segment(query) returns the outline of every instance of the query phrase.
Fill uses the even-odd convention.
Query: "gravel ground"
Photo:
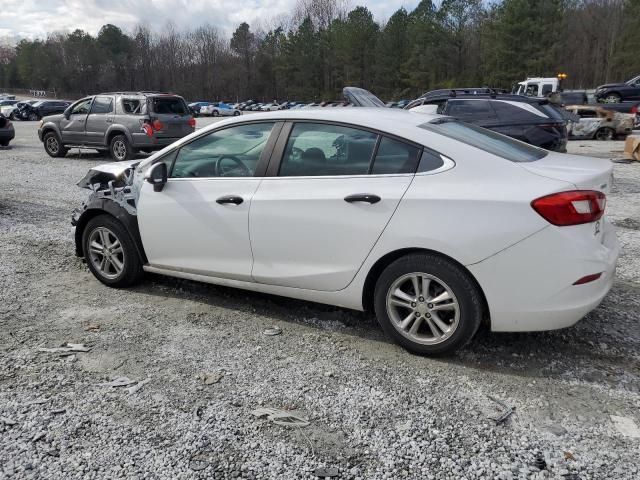
[[[73,252],[70,212],[87,194],[74,184],[92,166],[106,161],[100,154],[74,151],[66,159],[49,159],[37,139],[35,123],[16,122],[17,137],[11,149],[0,152],[0,478],[211,478],[283,479],[316,478],[324,472],[345,479],[474,479],[478,478],[639,479],[640,426],[640,163],[615,163],[616,185],[607,209],[617,228],[623,249],[616,285],[600,307],[573,328],[554,332],[523,334],[480,333],[469,347],[449,358],[430,359],[410,355],[386,339],[370,315],[320,305],[149,275],[141,287],[117,291],[100,285]],[[284,427],[250,414],[258,407],[282,408],[310,420],[307,427]],[[571,142],[570,152],[612,158],[622,157],[622,142],[583,142]],[[99,385],[124,375],[134,381],[150,380],[135,392]],[[83,343],[92,349],[70,355],[38,351],[43,347],[57,347],[67,343]],[[495,421],[505,409],[489,396],[516,410],[501,424]],[[265,336],[262,331],[274,325],[283,329],[279,336]],[[218,383],[204,384],[202,374],[211,374]]]

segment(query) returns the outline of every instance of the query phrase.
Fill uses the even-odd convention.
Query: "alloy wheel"
[[[123,141],[119,140],[118,140],[114,142],[113,147],[113,152],[115,157],[119,160],[124,160],[126,157],[127,149],[126,151],[126,146]]]
[[[46,140],[46,147],[49,152],[54,155],[58,154],[59,148],[59,143],[57,139],[53,136],[49,136]]]
[[[89,247],[89,259],[96,270],[106,278],[111,280],[116,278],[123,272],[125,262],[123,249],[120,241],[112,231],[105,227],[98,227],[91,232],[88,243]]]
[[[458,301],[450,287],[442,280],[432,275],[419,272],[404,274],[394,282],[389,289],[386,298],[386,304],[387,312],[395,329],[401,334],[413,342],[425,345],[433,345],[441,343],[451,337],[458,327],[460,318],[460,309]]]

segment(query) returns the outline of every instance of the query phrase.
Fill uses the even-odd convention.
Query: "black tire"
[[[9,141],[2,141],[4,142],[0,142],[0,146],[4,147],[8,147],[9,145]]]
[[[595,139],[603,141],[612,140],[616,139],[615,138],[615,130],[612,130],[614,129],[607,127],[605,127],[598,130],[595,135]]]
[[[217,117],[219,116],[219,112],[217,110],[213,110],[212,115],[213,117]]]
[[[240,115],[240,111],[235,111],[233,115],[235,116],[239,116]]]
[[[131,159],[134,157],[135,153],[128,140],[125,135],[115,135],[111,140],[109,146],[110,155],[114,161],[123,161]]]
[[[13,121],[16,121],[16,117],[15,112],[11,112],[10,116],[9,114],[9,119]]]
[[[28,120],[31,121],[38,121],[40,118],[38,114],[34,113],[30,113],[28,116]]]
[[[83,232],[82,239],[83,254],[89,269],[99,281],[108,286],[118,288],[130,286],[140,282],[144,274],[141,261],[132,239],[121,223],[112,216],[106,214],[93,217],[87,224]],[[122,252],[109,254],[120,262],[123,269],[118,273],[113,264],[107,265],[107,269],[111,270],[114,275],[110,276],[101,270],[99,264],[104,255],[94,255],[90,250],[89,245],[94,231],[99,237],[99,230],[109,232],[118,241],[122,248]]]
[[[476,333],[481,323],[484,311],[482,295],[476,283],[460,265],[439,255],[423,253],[405,255],[387,266],[378,279],[375,287],[374,302],[377,319],[386,334],[399,344],[411,352],[422,355],[436,355],[450,353],[466,345]],[[415,341],[400,333],[390,315],[387,305],[387,297],[392,285],[413,272],[435,277],[436,281],[431,280],[432,288],[440,287],[442,281],[451,290],[457,302],[459,316],[457,322],[457,326],[448,333],[448,337],[439,343],[425,344]],[[423,317],[418,331],[429,333],[426,317],[431,318],[431,313],[422,312]],[[422,306],[432,305],[427,298],[423,298]],[[410,314],[411,309],[405,311]]]
[[[43,142],[46,153],[50,156],[54,158],[58,158],[63,157],[67,154],[68,150],[62,143],[60,137],[54,132],[52,131],[45,134],[43,138]]]

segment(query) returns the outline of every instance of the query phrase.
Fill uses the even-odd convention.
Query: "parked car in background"
[[[16,107],[16,104],[20,101],[16,100],[10,100],[4,99],[6,100],[0,100],[0,114],[5,116],[5,117],[9,118],[11,114]]]
[[[200,114],[201,108],[207,106],[212,105],[213,102],[201,101],[199,102],[193,102],[188,104],[188,106],[191,110],[193,112],[194,116],[198,116]]]
[[[9,145],[10,141],[14,139],[15,135],[15,131],[12,122],[7,118],[4,115],[0,114],[0,146],[5,147]]]
[[[469,342],[483,323],[495,331],[525,331],[559,329],[574,324],[599,304],[612,286],[619,249],[613,225],[603,216],[611,186],[613,164],[599,159],[550,152],[456,119],[383,108],[327,108],[233,118],[210,125],[146,160],[94,167],[78,185],[92,189],[88,199],[73,214],[77,255],[84,257],[93,275],[106,286],[125,287],[141,281],[144,271],[374,312],[384,331],[402,346],[420,354],[436,354],[454,351]]]
[[[111,92],[83,98],[74,103],[62,114],[45,118],[38,130],[39,139],[43,142],[45,150],[51,157],[63,157],[71,147],[92,148],[98,150],[108,150],[115,161],[129,160],[139,151],[149,152],[160,149],[195,131],[195,121],[182,97],[173,94],[156,92]]]
[[[623,83],[614,83],[598,86],[595,92],[595,97],[599,102],[608,103],[617,103],[621,101],[632,100],[640,100],[640,75],[639,75]]]
[[[28,100],[24,101],[18,101],[13,105],[9,105],[0,107],[0,113],[11,120],[16,120],[18,111],[22,105],[27,104],[32,104],[38,102],[37,100]]]
[[[282,109],[280,104],[278,103],[268,103],[261,106],[260,111],[275,111],[280,110]],[[285,104],[282,105],[286,105],[286,102]]]
[[[223,102],[214,102],[209,105],[203,106],[200,110],[200,115],[211,116],[217,117],[220,116],[237,116],[241,114],[241,111]]]
[[[579,117],[579,122],[569,122],[569,137],[573,139],[585,139],[612,140],[620,136],[625,136],[631,133],[634,125],[635,115],[620,113],[595,105],[572,105],[565,108]]]
[[[14,100],[16,99],[15,95],[6,93],[0,93],[0,100]]]
[[[33,103],[25,103],[20,105],[14,116],[18,119],[23,120],[37,121],[47,116],[52,115],[59,114],[65,111],[68,106],[71,105],[71,101],[53,100],[45,100],[43,101],[37,101]]]
[[[604,103],[597,105],[605,109],[613,111],[620,113],[629,114],[635,116],[635,127],[640,129],[640,101],[624,101],[626,102],[612,103]]]

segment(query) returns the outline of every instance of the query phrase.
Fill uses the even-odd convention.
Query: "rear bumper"
[[[489,306],[492,331],[533,331],[552,330],[571,326],[597,307],[612,287],[619,250],[615,230],[605,218],[602,222],[603,235],[600,241],[591,236],[584,235],[586,230],[594,231],[594,223],[572,227],[548,227],[504,251],[477,264],[468,266],[482,287]],[[575,281],[587,275],[603,272],[599,279],[582,285],[572,285]]]

